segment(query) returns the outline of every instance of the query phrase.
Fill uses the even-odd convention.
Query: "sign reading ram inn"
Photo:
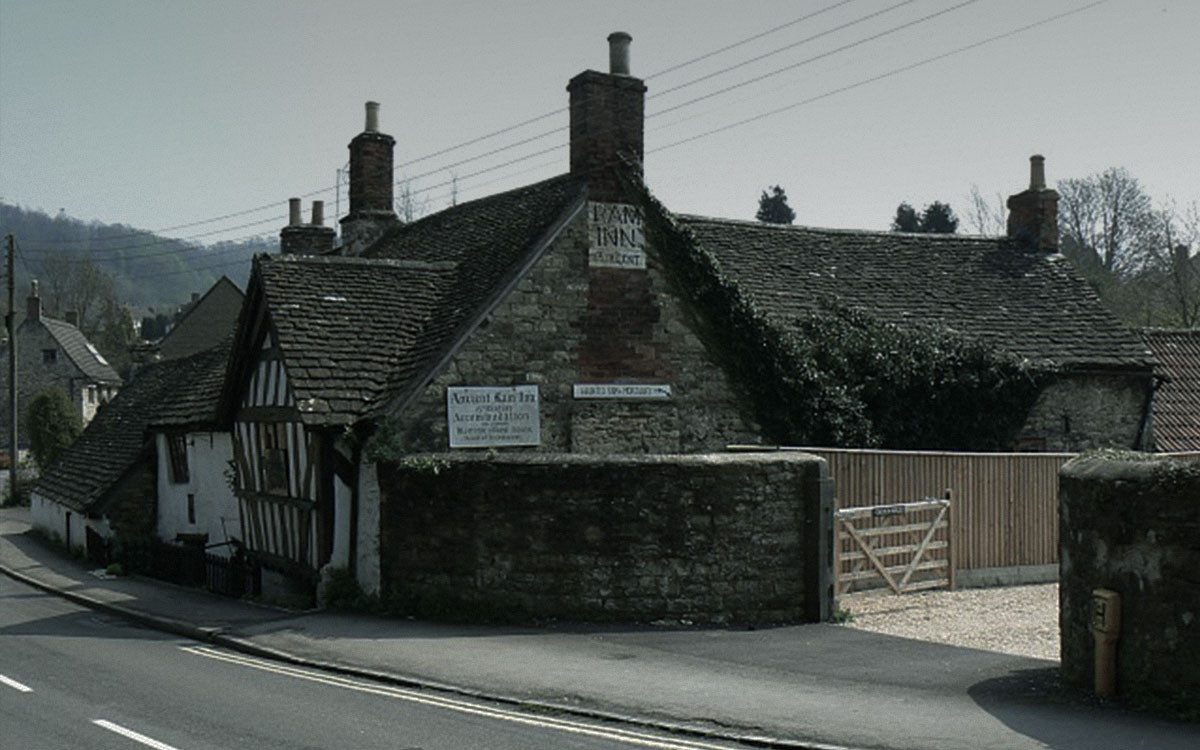
[[[450,448],[514,446],[531,446],[540,444],[539,395],[536,384],[504,387],[450,387],[447,391],[447,408]]]
[[[646,270],[645,243],[641,213],[639,209],[631,205],[612,203],[588,202],[589,251],[588,264],[594,268],[612,268],[634,270]]]

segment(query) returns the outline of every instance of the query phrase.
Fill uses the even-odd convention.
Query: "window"
[[[89,404],[95,404],[97,396],[97,390],[95,386],[89,386],[87,389],[87,398]]]
[[[189,482],[186,435],[180,434],[167,436],[167,442],[171,475],[171,481],[176,484]]]
[[[43,364],[52,364],[57,362],[57,349],[42,349]]]
[[[187,523],[194,525],[196,521],[195,495],[190,493],[187,496]]]
[[[266,493],[277,495],[287,495],[289,491],[288,472],[289,459],[287,450],[286,427],[281,424],[259,424],[261,450],[260,454],[262,487]]]

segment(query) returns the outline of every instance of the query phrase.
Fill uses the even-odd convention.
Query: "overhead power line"
[[[808,98],[764,112],[654,148],[648,153],[656,153],[723,132],[819,101],[977,48],[1083,12],[1104,3],[1107,0],[1098,0],[1090,3],[937,55],[932,56]],[[855,48],[978,2],[978,0],[966,0],[955,5],[842,46],[836,49],[783,67],[716,91],[707,93],[660,111],[647,115],[647,120],[744,87],[840,52]],[[491,166],[460,175],[455,175],[450,179],[416,189],[411,194],[420,195],[527,161],[566,148],[566,144],[555,144]],[[492,156],[522,145],[526,145],[553,134],[563,132],[561,127],[551,131],[523,139],[503,147],[498,147],[476,157],[459,160],[448,165],[407,178],[405,182],[428,177],[488,156]],[[272,218],[224,229],[201,233],[192,236],[200,237],[268,223],[286,221],[286,216],[279,214]],[[229,218],[277,207],[279,202],[228,214],[220,218]],[[475,139],[470,144],[545,118],[545,116],[524,121],[515,126]],[[169,238],[159,242],[152,242],[132,247],[151,247],[167,242],[178,241]],[[330,187],[308,193],[301,197],[311,197],[335,189]],[[197,226],[213,220],[206,220],[178,226]],[[742,62],[722,70],[732,70],[743,66]],[[846,4],[847,0],[828,7],[824,10]],[[711,53],[692,60],[697,61],[716,53]],[[722,71],[703,77],[707,80]],[[100,248],[104,250],[119,250],[123,248]],[[677,70],[682,64],[666,70]],[[733,48],[741,42],[721,49]],[[413,160],[404,164],[409,165],[420,160]],[[149,253],[144,257],[153,257],[154,253]],[[440,153],[446,153],[454,149],[447,149]],[[870,14],[876,16],[885,11]],[[174,253],[174,249],[162,254]],[[556,110],[555,115],[565,110]],[[755,59],[763,59],[764,54]],[[899,6],[891,6],[888,10]]]

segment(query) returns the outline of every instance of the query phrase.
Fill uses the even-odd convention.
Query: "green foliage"
[[[838,624],[848,624],[854,622],[855,616],[853,612],[838,606],[835,609],[831,616],[831,622]]]
[[[46,470],[55,462],[62,453],[82,432],[82,422],[80,412],[75,409],[66,393],[57,387],[51,387],[40,394],[31,402],[27,415],[28,430],[31,450],[40,469]]]
[[[949,205],[941,202],[935,201],[927,206],[919,215],[908,202],[903,202],[898,206],[897,211],[892,223],[892,231],[915,233],[944,233],[951,234],[957,231],[959,221]]]
[[[343,567],[331,568],[321,586],[320,599],[326,608],[334,611],[382,613],[384,608],[378,596],[365,594],[349,569]]]
[[[1026,362],[981,343],[932,326],[890,324],[826,299],[808,314],[785,325],[768,319],[719,269],[714,258],[694,241],[643,187],[638,187],[644,204],[646,230],[669,270],[677,293],[690,302],[693,321],[753,409],[767,438],[782,444],[915,449],[984,450],[1007,449],[1050,374],[1047,368]]]
[[[791,224],[795,218],[795,211],[788,205],[785,191],[777,185],[771,188],[771,192],[763,191],[756,216],[757,220],[768,223],[785,224]]]

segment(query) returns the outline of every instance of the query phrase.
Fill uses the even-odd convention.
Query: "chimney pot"
[[[379,131],[379,102],[369,101],[365,104],[366,110],[365,132],[375,133]]]
[[[1044,190],[1046,187],[1044,161],[1044,157],[1036,154],[1030,157],[1031,167],[1031,173],[1030,190]]]
[[[324,201],[313,201],[312,208],[312,225],[317,226],[323,226],[324,222]]]
[[[298,226],[302,224],[301,211],[302,213],[301,198],[289,198],[289,226]]]
[[[610,48],[610,73],[614,75],[630,75],[630,60],[629,49],[632,38],[630,34],[620,31],[611,33],[607,38]]]

